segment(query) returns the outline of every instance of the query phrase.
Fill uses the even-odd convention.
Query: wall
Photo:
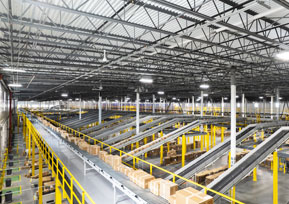
[[[0,81],[0,149],[1,153],[5,151],[5,149],[7,146],[8,139],[9,117],[9,93],[8,91]]]

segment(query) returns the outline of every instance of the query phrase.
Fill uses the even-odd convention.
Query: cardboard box
[[[112,161],[113,162],[112,158],[113,160],[113,155],[109,155],[107,153],[104,157],[104,161],[111,166],[113,165]]]
[[[120,165],[122,162],[121,157],[117,155],[114,155],[112,158],[112,167],[115,168],[115,167]]]
[[[135,171],[134,169],[129,167],[122,164],[118,166],[118,171],[119,171],[129,177],[129,174]]]
[[[170,196],[168,201],[169,201],[170,204],[177,204],[176,199],[176,195],[171,195],[173,196]]]
[[[84,141],[80,138],[78,137],[77,136],[74,140],[74,143],[77,145],[82,142]]]
[[[50,176],[46,176],[48,177],[43,177],[42,180],[43,183],[47,182],[52,181],[52,177]]]
[[[99,158],[104,161],[105,157],[105,155],[109,154],[105,151],[100,151],[99,154]]]
[[[150,191],[151,192],[156,195],[159,196],[160,194],[160,182],[164,179],[159,178],[158,179],[152,180],[148,183],[148,187]]]
[[[80,142],[78,145],[81,150],[86,151],[88,152],[89,150],[89,144],[88,144],[85,142]]]
[[[143,188],[143,189],[147,189],[148,187],[149,182],[156,179],[155,178],[155,177],[147,173],[145,173],[141,175],[137,178],[137,185]]]
[[[183,204],[190,203],[194,203],[194,201],[192,197],[193,196],[201,192],[191,187],[189,187],[184,189],[183,189],[176,192],[176,197],[177,203]]]
[[[179,204],[213,204],[214,202],[213,197],[212,197],[201,192],[191,187],[189,187],[184,189],[183,189],[176,192],[176,203]]]
[[[89,148],[89,154],[94,155],[98,155],[100,150],[100,146],[96,145],[90,145]]]
[[[132,182],[136,183],[137,176],[146,172],[142,171],[144,170],[138,169],[140,170],[135,170],[130,172],[129,174],[129,178]]]
[[[175,194],[178,189],[178,185],[172,182],[167,180],[164,180],[160,182],[160,196],[167,200],[168,200],[170,196]]]

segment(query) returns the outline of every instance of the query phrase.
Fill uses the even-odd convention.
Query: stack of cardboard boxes
[[[212,175],[219,174],[221,172],[223,172],[229,168],[226,166],[222,166],[224,167],[215,168],[210,170],[206,170],[198,173],[195,175],[196,182],[201,184],[202,183],[206,181],[207,177]],[[209,177],[208,180],[208,182],[213,178],[215,177]]]
[[[213,204],[214,202],[213,197],[212,197],[201,192],[191,187],[189,187],[184,189],[176,191],[175,195],[170,196],[169,201],[170,204]]]

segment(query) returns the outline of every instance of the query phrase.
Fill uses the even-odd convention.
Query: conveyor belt
[[[103,128],[111,125],[115,123],[117,123],[121,121],[125,121],[133,116],[134,115],[130,114],[125,116],[109,121],[110,122],[106,122],[99,125],[88,128],[82,131],[81,132],[85,134],[95,131],[99,130]]]
[[[224,142],[217,145],[213,148],[207,152],[196,159],[187,164],[183,167],[176,171],[175,174],[177,174],[185,178],[190,178],[196,173],[204,168],[211,163],[216,160],[229,151],[230,147],[230,143],[231,139],[227,138]],[[236,142],[237,146],[239,144],[245,139],[249,136],[253,134],[256,130],[264,128],[277,126],[284,125],[288,124],[288,122],[283,122],[279,121],[281,122],[266,123],[257,125],[258,124],[253,124],[249,125],[245,128],[238,132],[236,136]],[[180,184],[184,183],[184,181],[176,178],[176,183]],[[172,176],[169,176],[165,179],[172,179]]]
[[[76,121],[79,121],[79,115],[75,115],[74,117],[66,119],[61,121],[62,124],[67,125]],[[97,115],[98,113],[98,111],[89,111],[88,113],[82,114],[82,119],[83,119],[92,115]]]
[[[113,145],[114,147],[119,149],[129,145],[133,143],[135,143],[145,138],[146,137],[151,136],[151,135],[156,133],[181,121],[183,119],[179,118],[174,118],[160,125],[147,130],[146,131],[132,137],[126,140],[120,142]]]
[[[267,158],[267,156],[273,152],[277,148],[289,138],[289,127],[282,127],[268,138],[267,139],[239,161],[232,167],[225,172],[219,177],[207,186],[208,188],[212,189],[221,193],[225,193],[234,185],[253,170],[257,165]],[[219,196],[211,192],[207,193],[217,199]]]
[[[86,126],[87,125],[98,121],[98,115],[92,115],[92,116],[85,118],[73,123],[74,124],[69,124],[68,126],[74,129],[75,129]],[[116,114],[111,112],[110,113],[106,113],[102,115],[102,120],[104,120]]]
[[[229,138],[224,141],[224,142],[217,145],[213,148],[207,152],[178,170],[174,173],[186,178],[190,178],[191,177],[197,172],[202,169],[206,166],[220,157],[228,151],[230,147],[230,138]],[[236,135],[236,142],[237,144],[241,142],[244,139],[253,133],[256,129],[255,130],[256,125],[249,125]],[[176,183],[181,184],[186,181],[182,180],[178,179],[177,181],[176,179]],[[165,179],[172,179],[172,176],[169,176]]]
[[[83,187],[91,196],[96,203],[113,203],[111,197],[113,197],[113,190],[108,191],[108,186],[112,188],[117,188],[117,195],[124,195],[128,196],[131,200],[126,199],[125,203],[156,204],[154,203],[165,204],[168,202],[166,200],[160,197],[155,195],[148,191],[138,186],[129,180],[128,177],[121,173],[113,170],[109,165],[105,163],[96,156],[89,154],[85,151],[80,150],[75,144],[69,142],[64,139],[57,133],[53,131],[49,128],[42,125],[41,122],[35,118],[33,119],[38,122],[33,122],[34,125],[39,132],[46,141],[51,147],[63,160],[63,161],[68,167],[71,172]],[[86,169],[90,169],[86,176],[83,175],[83,171],[82,166],[86,166]],[[78,161],[79,159],[84,163]],[[108,195],[109,199],[106,198]],[[90,182],[93,180],[94,182]]]
[[[137,149],[132,151],[133,152],[129,152],[129,154],[133,154],[135,156],[140,156],[149,151],[153,149],[155,149],[168,142],[173,140],[194,128],[198,127],[201,123],[201,121],[197,120],[193,122],[188,124],[183,127],[176,130],[164,136],[166,138],[159,138],[147,144],[151,144],[148,148],[142,149],[141,149],[142,147],[138,148],[142,150],[137,151]],[[128,162],[132,160],[132,157],[127,157],[125,154],[123,157],[123,161]],[[138,152],[134,153],[132,153],[136,151]]]
[[[148,142],[149,147],[144,149],[143,150],[141,146],[140,149],[142,150],[140,150],[135,153],[132,153],[137,150],[133,150],[132,152],[129,152],[129,154],[133,154],[135,156],[140,156],[149,151],[157,148],[166,143],[171,141],[184,134],[188,132],[202,124],[210,124],[216,122],[223,122],[228,120],[228,118],[220,118],[216,119],[202,120],[197,120],[186,125],[185,126],[174,131],[165,135],[165,136],[169,135],[166,139],[160,138],[149,143]],[[128,162],[129,161],[133,159],[130,157],[124,159],[124,161]],[[125,157],[126,157],[126,155],[122,156]]]
[[[88,133],[89,136],[98,135],[100,135],[108,131],[111,131],[117,128],[119,128],[136,120],[136,117],[134,117],[132,118],[124,121],[118,122],[120,123],[115,124],[112,126],[108,128],[104,128],[100,130],[98,130]],[[144,118],[145,117],[144,115],[140,115],[140,119]]]
[[[136,134],[136,129],[133,129],[129,131],[121,134],[117,136],[109,138],[103,142],[110,145],[112,144],[128,138],[135,134]],[[169,118],[167,117],[163,117],[156,119],[149,123],[141,125],[139,129],[140,132],[142,132],[153,127],[154,126],[159,124],[160,123],[166,122]]]
[[[91,136],[97,139],[105,140],[106,139],[114,134],[120,132],[118,131],[124,130],[131,127],[136,125],[136,124],[135,120],[134,122],[129,123],[125,125],[119,127],[112,130],[107,131],[99,135],[91,134],[88,135]],[[140,124],[141,123],[145,121],[147,121],[153,118],[159,118],[155,116],[147,116],[139,120]]]

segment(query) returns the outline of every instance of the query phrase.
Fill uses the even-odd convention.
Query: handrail
[[[38,149],[42,151],[44,157],[50,168],[58,180],[59,179],[60,175],[63,182],[61,186],[63,190],[67,194],[67,198],[73,203],[73,200],[76,199],[79,204],[85,204],[86,198],[85,200],[85,195],[92,204],[96,204],[95,203],[91,197],[84,189],[69,170],[63,163],[57,155],[43,138],[41,135],[26,116],[24,113],[23,116],[24,120],[26,120],[28,128],[32,127],[31,128],[31,133],[33,138],[34,137],[35,138],[35,142],[38,147]],[[77,184],[77,185],[82,192],[81,195],[77,195],[75,189],[75,185],[73,184]],[[68,187],[70,191],[70,195],[69,196],[66,189],[65,189],[66,185]],[[71,177],[67,179],[66,172]],[[70,180],[70,184],[68,181],[66,180]],[[80,196],[81,198],[78,197]]]
[[[141,159],[128,153],[116,148],[96,139],[82,133],[69,127],[44,116],[40,114],[37,114],[40,116],[54,124],[55,124],[63,129],[64,129],[70,133],[75,133],[75,136],[83,137],[83,139],[87,138],[89,142],[94,140],[94,144],[98,143],[102,144],[101,145],[102,150],[104,145],[105,146],[109,147],[111,153],[111,149],[118,151],[120,156],[124,154],[133,158],[133,164],[140,162],[142,162],[150,166],[150,172],[152,175],[152,167],[153,167],[173,176],[173,182],[175,182],[175,178],[178,178],[204,189],[205,194],[208,190],[209,191],[218,195],[226,199],[239,204],[244,204],[244,203],[228,196],[224,194],[218,192],[212,189],[210,189],[205,186],[188,179],[162,168],[151,163]],[[135,168],[135,166],[132,167]]]
[[[7,163],[8,153],[8,148],[5,149],[4,158],[2,164],[3,164],[2,167],[1,171],[2,170],[0,181],[0,191],[2,190],[4,181],[4,178],[6,170]]]

